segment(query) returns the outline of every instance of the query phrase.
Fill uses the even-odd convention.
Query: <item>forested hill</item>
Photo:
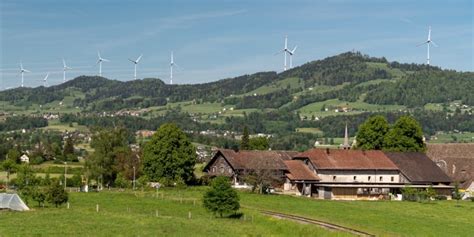
[[[74,106],[90,110],[116,110],[126,108],[142,108],[165,105],[171,102],[189,101],[204,102],[216,102],[234,106],[241,109],[250,108],[283,108],[291,110],[298,109],[309,104],[336,98],[345,101],[362,101],[373,104],[392,104],[413,107],[423,106],[428,103],[445,103],[458,100],[465,104],[474,105],[472,93],[474,89],[474,72],[464,73],[446,70],[431,66],[414,64],[404,64],[388,61],[384,58],[376,58],[358,53],[349,52],[311,62],[281,73],[271,72],[263,72],[201,84],[187,85],[168,85],[158,79],[149,78],[123,82],[95,76],[81,76],[62,84],[50,87],[18,88],[0,92],[0,100],[16,105],[45,104],[62,100],[66,97],[74,97]]]

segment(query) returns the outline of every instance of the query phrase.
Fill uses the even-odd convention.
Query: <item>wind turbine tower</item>
[[[67,70],[71,70],[72,68],[68,66],[67,65],[65,60],[63,58],[63,82],[66,82],[66,72]]]
[[[170,65],[170,84],[173,84],[173,72],[174,60],[173,51],[171,52]]]
[[[141,59],[142,58],[142,54],[135,60],[129,59],[129,62],[130,60],[133,64],[134,62],[134,78],[136,81],[137,77],[137,65]]]
[[[425,44],[427,45],[427,65],[430,65],[430,46],[431,44],[436,47],[438,47],[438,45],[434,42],[431,40],[431,26],[429,26],[428,35],[428,37],[426,41],[421,44],[420,44],[417,46],[421,46]]]
[[[110,62],[109,60],[101,57],[100,52],[98,52],[98,59],[97,64],[99,64],[99,76],[102,76],[102,62]]]
[[[20,62],[20,66],[21,80],[21,87],[24,87],[24,73],[27,72],[29,73],[30,71],[23,68],[22,62],[21,64]]]
[[[288,43],[288,38],[286,34],[285,37],[284,48],[280,51],[275,54],[275,55],[278,54],[283,53],[284,55],[284,66],[283,70],[286,71],[287,69],[287,53],[291,52],[288,50],[288,46],[287,41]]]

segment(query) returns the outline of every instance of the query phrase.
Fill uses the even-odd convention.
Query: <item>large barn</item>
[[[232,178],[234,187],[250,187],[245,181],[245,175],[255,170],[271,172],[274,177],[279,177],[280,182],[275,182],[275,187],[284,193],[308,196],[323,199],[353,200],[358,199],[387,199],[390,195],[398,199],[402,188],[408,185],[415,188],[424,188],[433,187],[439,195],[450,196],[452,188],[451,184],[452,180],[432,161],[424,153],[403,153],[375,151],[328,149],[313,149],[300,153],[289,151],[237,151],[223,149],[218,151],[203,170],[210,176],[224,175]]]
[[[427,156],[431,159],[452,179],[459,184],[460,188],[472,193],[474,193],[474,143],[460,143],[454,144],[427,144]]]

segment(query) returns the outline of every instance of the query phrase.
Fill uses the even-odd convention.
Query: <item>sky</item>
[[[427,39],[428,27],[432,25],[432,39],[439,47],[431,48],[431,64],[442,68],[463,71],[474,71],[474,32],[473,4],[471,0],[433,1],[342,0],[324,1],[282,1],[278,0],[258,1],[246,1],[204,0],[196,1],[54,0],[0,0],[0,90],[20,86],[19,62],[32,73],[25,73],[25,87],[35,87],[41,85],[44,78],[49,71],[48,85],[60,84],[63,80],[62,59],[72,68],[67,74],[67,81],[81,75],[98,75],[97,52],[111,62],[103,62],[103,77],[124,81],[133,79],[133,65],[127,58],[135,59],[141,54],[144,54],[138,65],[138,78],[159,78],[169,84],[169,65],[171,50],[177,65],[174,71],[173,82],[177,84],[195,84],[264,71],[283,71],[283,54],[275,54],[283,48],[284,36],[288,35],[289,48],[298,47],[293,58],[294,66],[353,50],[377,57],[385,57],[389,60],[410,63],[426,63],[426,46],[416,46]]]

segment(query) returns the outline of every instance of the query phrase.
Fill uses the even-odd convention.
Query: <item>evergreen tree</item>
[[[384,139],[386,134],[389,130],[389,126],[388,122],[384,117],[380,115],[376,115],[369,118],[364,123],[360,125],[357,135],[357,145],[356,145],[358,149],[369,150],[379,150],[383,149]]]
[[[212,181],[210,189],[204,194],[203,200],[203,204],[206,209],[212,213],[217,214],[221,217],[225,214],[237,211],[240,207],[239,201],[239,197],[236,191],[232,188],[230,183],[227,177],[223,176],[219,176]]]
[[[242,150],[248,150],[250,148],[249,143],[249,134],[247,126],[244,126],[243,133],[241,141],[240,148]]]
[[[384,139],[384,149],[389,151],[412,152],[422,152],[426,150],[426,146],[423,140],[423,133],[420,124],[413,118],[409,116],[402,116],[397,120],[393,126],[386,135]]]
[[[168,123],[162,125],[152,137],[150,141],[145,145],[143,153],[143,172],[152,181],[161,181],[167,183],[176,181],[180,178],[186,182],[189,182],[194,176],[194,168],[197,158],[195,148],[192,143],[188,140],[186,134],[173,123]]]

